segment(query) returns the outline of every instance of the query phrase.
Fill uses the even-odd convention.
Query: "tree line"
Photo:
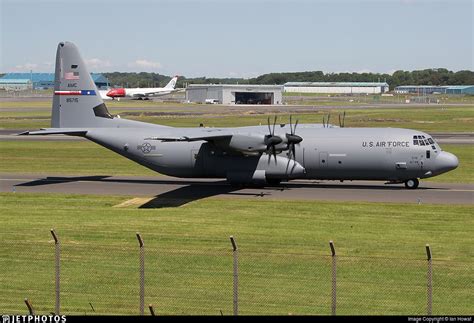
[[[282,73],[274,73],[264,74],[254,78],[245,79],[243,78],[210,78],[202,77],[192,78],[180,77],[177,83],[177,87],[184,87],[188,84],[275,84],[281,85],[287,82],[387,82],[390,86],[390,90],[400,85],[474,85],[474,71],[464,70],[453,72],[441,67],[437,69],[429,69],[410,71],[396,70],[392,75],[379,73],[325,73],[321,71],[292,72]],[[140,72],[142,73],[129,73],[116,72],[112,73],[103,73],[110,81],[111,86],[116,87],[163,87],[172,77],[155,73]]]

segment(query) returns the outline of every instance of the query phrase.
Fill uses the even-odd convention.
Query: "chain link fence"
[[[246,241],[224,240],[215,247],[171,249],[164,247],[149,247],[147,237],[131,237],[120,244],[106,245],[91,241],[85,242],[78,237],[66,237],[57,232],[56,238],[40,243],[27,241],[3,242],[0,248],[1,269],[0,274],[1,291],[0,308],[2,313],[15,314],[28,314],[27,299],[36,314],[59,313],[69,315],[123,314],[168,315],[178,314],[225,315],[244,314],[251,315],[332,315],[425,315],[431,313],[435,315],[469,315],[474,311],[472,262],[463,263],[436,259],[436,252],[430,260],[421,245],[419,259],[338,255],[336,247],[328,245],[327,256],[303,252],[270,250],[246,251]],[[100,242],[100,231],[96,239]]]

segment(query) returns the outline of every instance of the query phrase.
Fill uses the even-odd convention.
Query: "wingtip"
[[[16,134],[16,136],[20,136],[29,135],[30,131],[26,131]]]

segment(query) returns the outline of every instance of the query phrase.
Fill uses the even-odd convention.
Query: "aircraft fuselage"
[[[259,154],[240,154],[221,147],[216,143],[204,141],[180,142],[166,142],[144,139],[159,136],[165,136],[178,133],[183,136],[201,131],[201,128],[173,128],[148,126],[144,129],[127,128],[105,129],[98,128],[89,130],[86,137],[93,141],[151,169],[163,174],[180,177],[196,177],[225,178],[239,182],[264,180],[269,179],[297,179],[358,180],[384,180],[400,182],[413,178],[424,178],[438,175],[457,167],[458,162],[455,156],[442,150],[428,134],[415,130],[391,128],[323,128],[319,125],[307,125],[299,125],[298,134],[305,139],[296,145],[295,163],[289,158],[287,150],[279,152],[276,159],[267,153]],[[234,133],[244,135],[248,133],[265,135],[267,128],[263,126],[229,129]],[[274,134],[284,136],[289,130],[289,125],[278,127]],[[289,173],[288,166],[293,170]]]

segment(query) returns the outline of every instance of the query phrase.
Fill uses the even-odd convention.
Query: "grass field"
[[[283,98],[293,98],[298,97],[323,99],[329,101],[347,101],[352,100],[356,102],[363,102],[368,103],[372,102],[389,103],[404,103],[408,99],[416,98],[419,95],[413,94],[394,94],[393,96],[369,95],[342,95],[323,93],[290,92],[283,92]],[[439,100],[440,104],[450,104],[454,103],[459,104],[474,104],[474,95],[430,95],[430,100]]]
[[[75,175],[158,175],[158,174],[93,143],[84,141],[78,142],[52,142],[44,141],[40,142],[26,141],[0,141],[0,173],[23,173]],[[456,170],[426,180],[442,182],[461,183],[474,183],[474,147],[470,145],[442,145],[443,149],[457,155],[460,160],[460,166]]]
[[[474,310],[474,247],[474,222],[471,205],[407,205],[403,204],[235,199],[208,198],[172,208],[146,209],[137,206],[115,207],[134,197],[46,194],[1,193],[0,198],[0,287],[0,310],[4,313],[26,314],[24,298],[29,297],[38,313],[46,314],[54,310],[54,246],[49,230],[55,227],[61,239],[62,265],[62,314],[138,314],[138,251],[135,233],[142,232],[146,248],[146,304],[153,303],[158,314],[232,314],[232,258],[229,235],[236,236],[239,247],[239,306],[241,314],[330,314],[331,298],[331,263],[328,241],[334,239],[338,254],[338,314],[385,314],[426,315],[426,262],[424,246],[429,242],[434,252],[434,285],[433,314],[471,315]],[[83,175],[159,175],[90,142],[0,141],[0,173]],[[360,109],[347,111],[346,126],[401,127],[437,132],[457,131],[473,132],[474,110],[472,106],[443,107],[439,106],[419,107],[408,109]],[[223,113],[215,106],[216,112],[198,116],[172,116],[137,113],[126,118],[175,126],[196,126],[203,121],[208,126],[264,125],[267,116],[259,114],[239,115]],[[35,102],[30,111],[1,111],[5,104],[0,104],[0,128],[17,129],[32,129],[49,126],[50,102]],[[460,168],[429,180],[458,183],[474,183],[474,148],[470,145],[442,145],[443,149],[458,155]],[[157,107],[157,111],[171,110],[167,104],[128,101],[109,104],[112,113],[126,114],[131,105]],[[329,110],[315,108],[315,112],[298,115],[300,122],[320,123]],[[341,109],[331,109],[331,122],[336,124]],[[179,105],[178,110],[192,110],[192,106]],[[280,114],[281,121],[286,122],[289,114]]]
[[[97,313],[138,313],[138,244],[134,234],[139,231],[144,238],[146,249],[146,304],[153,303],[159,314],[228,314],[232,313],[232,259],[229,235],[235,235],[239,248],[239,293],[241,314],[330,314],[331,285],[329,240],[334,240],[338,255],[338,314],[424,314],[426,310],[426,276],[425,243],[431,244],[434,257],[434,314],[471,314],[473,310],[474,226],[471,206],[413,205],[378,203],[348,203],[236,200],[211,198],[190,203],[178,208],[142,209],[136,207],[116,208],[128,197],[40,194],[0,193],[0,218],[2,225],[0,249],[0,281],[2,288],[0,307],[4,313],[26,313],[23,298],[30,298],[39,313],[48,313],[54,309],[54,248],[49,230],[55,228],[62,242],[62,313],[92,314],[91,303]]]
[[[352,109],[346,111],[346,125],[352,127],[395,127],[408,128],[431,132],[446,132],[450,131],[463,132],[471,132],[474,128],[474,109],[473,105],[459,106],[451,106],[434,105],[430,106],[418,106],[410,108],[380,108]],[[128,101],[108,103],[111,113],[118,114],[130,119],[172,126],[194,127],[202,123],[208,126],[219,127],[227,127],[266,124],[267,115],[253,110],[243,114],[230,113],[227,109],[220,109],[219,105],[212,107],[206,106],[205,114],[197,116],[191,114],[198,112],[200,106],[151,102],[144,102]],[[50,126],[50,113],[49,102],[34,102],[38,107],[22,111],[0,110],[0,129],[35,129]],[[303,113],[295,115],[302,123],[321,123],[324,117],[330,112],[332,116],[330,123],[338,124],[337,116],[343,113],[344,108],[337,108],[327,109],[315,104],[311,113]],[[289,113],[278,113],[281,122],[287,122]],[[136,107],[153,108],[146,111],[135,110],[131,111],[126,108]],[[29,106],[30,102],[12,102],[25,106]],[[3,106],[9,106],[10,103],[3,103]],[[42,107],[47,103],[47,107]]]

